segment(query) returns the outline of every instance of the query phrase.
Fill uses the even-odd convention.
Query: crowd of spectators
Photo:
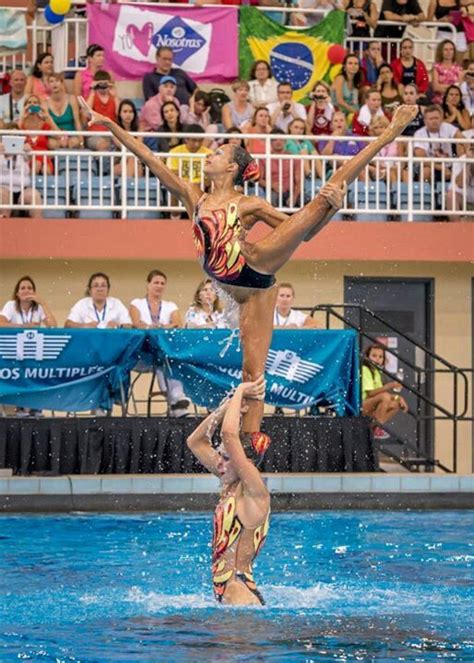
[[[417,25],[426,18],[416,0],[384,0],[379,17],[373,0],[343,0],[353,38],[367,38],[363,52],[347,53],[339,73],[330,84],[322,80],[316,82],[306,105],[295,99],[295,91],[289,81],[276,82],[268,61],[257,60],[250,71],[249,80],[235,80],[231,87],[230,99],[216,110],[210,93],[200,89],[187,73],[173,64],[174,53],[167,45],[157,48],[155,66],[143,79],[143,100],[120,99],[101,45],[92,43],[86,50],[86,68],[76,73],[70,93],[62,73],[55,72],[54,56],[46,51],[38,56],[29,75],[19,70],[12,72],[9,92],[0,96],[0,127],[63,132],[61,137],[44,135],[27,137],[25,154],[11,158],[4,148],[0,148],[0,204],[41,202],[41,195],[31,187],[31,174],[50,176],[54,170],[53,160],[46,154],[34,155],[35,151],[86,149],[90,151],[112,151],[121,147],[112,137],[97,135],[84,139],[76,133],[88,128],[87,119],[76,100],[82,95],[95,111],[116,121],[126,130],[151,133],[142,139],[149,148],[162,154],[172,169],[195,184],[207,186],[202,170],[202,157],[220,142],[238,140],[230,137],[240,133],[258,135],[240,140],[255,157],[266,153],[269,142],[260,136],[267,134],[271,137],[270,169],[263,168],[257,192],[266,196],[265,186],[270,186],[274,204],[292,206],[302,204],[314,189],[314,179],[329,175],[337,164],[303,159],[301,166],[290,159],[277,158],[286,155],[352,156],[362,149],[364,143],[358,137],[377,135],[401,103],[417,103],[419,110],[417,117],[405,131],[405,136],[416,136],[415,156],[453,158],[467,152],[456,144],[436,144],[432,138],[472,138],[474,110],[474,62],[468,60],[466,47],[461,54],[456,45],[467,46],[458,38],[455,43],[443,31],[443,23],[453,23],[461,31],[462,23],[454,21],[468,0],[457,0],[453,7],[432,0],[427,16],[440,22],[440,39],[432,69],[414,55],[415,43],[409,36],[400,42],[398,57],[390,43],[376,41],[376,36],[400,39],[407,24]],[[459,186],[450,182],[452,166],[442,161],[433,164],[425,163],[416,169],[417,177],[431,183],[443,180],[450,201],[456,206],[462,198],[452,193]],[[387,173],[386,182],[408,181],[408,163],[401,161],[396,168],[377,169],[378,180],[382,171]],[[145,169],[134,157],[126,158],[126,176],[142,177]],[[406,147],[400,140],[382,155],[391,160],[406,156]],[[340,6],[335,2],[324,3],[300,1],[299,7],[329,9]],[[9,197],[6,193],[6,184],[21,170],[22,175]],[[119,176],[125,163],[117,158],[114,162],[114,173]],[[375,170],[369,166],[364,177],[374,179]],[[2,206],[0,216],[9,216],[12,211]],[[398,22],[391,26],[377,24],[381,20]],[[104,129],[100,124],[88,129],[97,133]],[[468,166],[467,181],[471,182],[473,168]],[[333,140],[338,137],[354,136],[354,140]],[[186,133],[203,134],[188,139]],[[304,141],[292,136],[309,136]],[[222,134],[221,139],[205,135]],[[168,134],[157,138],[156,132]]]

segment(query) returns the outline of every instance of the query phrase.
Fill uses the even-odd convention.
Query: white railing
[[[123,148],[95,152],[86,149],[35,151],[23,156],[0,157],[0,189],[4,197],[0,211],[43,210],[42,216],[63,218],[74,215],[80,218],[159,218],[170,213],[176,215],[184,210],[137,159]],[[474,211],[470,210],[469,197],[472,181],[470,173],[474,166],[473,158],[454,159],[450,157],[414,157],[414,138],[403,138],[398,141],[405,144],[406,157],[377,157],[348,188],[344,206],[340,213],[354,219],[377,220],[430,221],[442,216],[474,218]],[[274,154],[270,146],[272,140],[281,140],[282,136],[251,134],[248,138],[260,138],[266,141],[266,153],[257,155],[264,183],[246,183],[244,193],[260,196],[284,212],[293,213],[314,197],[342,162],[354,158],[339,156]],[[159,153],[163,160],[171,156],[178,161],[178,175],[186,179],[192,171],[188,154]],[[454,162],[461,163],[462,182],[457,195],[450,194],[452,169]],[[468,145],[469,141],[462,139],[437,139],[436,143]],[[338,136],[336,140],[366,142],[372,139],[350,136]],[[329,137],[301,136],[315,143],[326,141]],[[207,184],[201,167],[199,186],[204,189]],[[98,132],[82,132],[82,136],[99,136]],[[64,135],[59,132],[46,132],[49,137]],[[143,137],[171,135],[140,133]],[[193,160],[204,159],[206,155],[192,155]],[[9,130],[2,133],[18,135],[18,131]],[[31,201],[31,191],[36,193],[36,199]],[[25,134],[37,134],[42,132],[21,132]],[[202,138],[202,134],[187,135]],[[223,135],[214,134],[217,139]]]

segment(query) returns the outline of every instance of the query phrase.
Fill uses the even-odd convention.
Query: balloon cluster
[[[70,11],[71,5],[71,0],[50,0],[50,4],[45,8],[44,16],[46,20],[49,24],[55,25],[61,23],[64,19],[66,14]]]

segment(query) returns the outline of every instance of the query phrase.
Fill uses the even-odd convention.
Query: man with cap
[[[157,131],[159,127],[164,123],[161,115],[161,108],[164,103],[169,101],[173,101],[179,109],[182,121],[188,110],[187,106],[182,106],[177,96],[177,81],[175,77],[170,75],[166,75],[161,77],[160,83],[158,89],[158,93],[147,100],[142,109],[140,116],[140,131]]]
[[[161,81],[164,76],[172,76],[176,82],[176,97],[181,104],[189,105],[189,100],[196,87],[196,83],[180,68],[173,67],[173,52],[171,48],[167,46],[160,46],[156,52],[156,62],[154,71],[146,74],[143,79],[143,90],[145,101],[157,94]]]

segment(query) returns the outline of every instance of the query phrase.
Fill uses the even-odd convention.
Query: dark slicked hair
[[[234,162],[238,165],[238,170],[234,178],[234,186],[244,186],[244,173],[246,169],[254,160],[253,158],[245,148],[238,146],[234,146],[233,154],[233,158]]]

